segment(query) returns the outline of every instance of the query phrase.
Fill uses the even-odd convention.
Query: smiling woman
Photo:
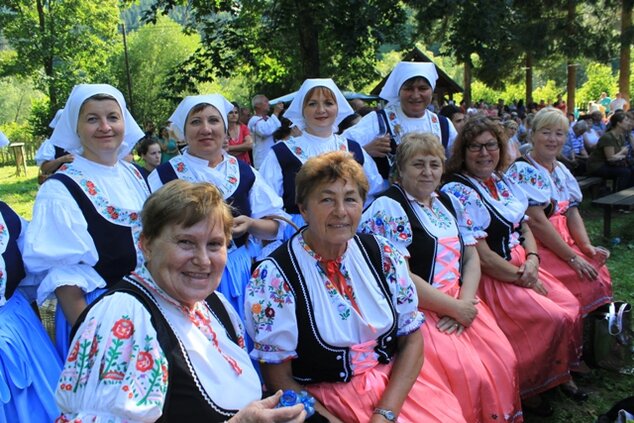
[[[195,184],[176,179],[151,196],[140,213],[145,226],[139,239],[146,264],[116,284],[109,292],[94,303],[78,323],[71,353],[67,359],[58,385],[56,398],[62,413],[60,421],[105,419],[109,421],[176,421],[239,422],[304,421],[303,405],[274,409],[282,392],[262,401],[259,378],[244,348],[243,328],[237,315],[222,295],[214,293],[224,270],[233,220],[230,209],[217,189],[208,183]],[[77,359],[84,351],[90,351],[88,360]]]
[[[76,155],[74,161],[64,165],[42,185],[37,195],[33,209],[33,219],[27,231],[24,253],[25,264],[33,271],[46,273],[38,291],[38,301],[41,303],[54,293],[57,297],[56,332],[57,347],[61,357],[66,357],[70,341],[68,337],[71,326],[87,305],[106,289],[142,262],[143,258],[137,248],[140,229],[139,213],[149,193],[144,179],[135,167],[118,159],[126,156],[139,139],[144,135],[126,108],[123,95],[112,86],[100,84],[87,84],[74,87],[51,137],[52,144]]]

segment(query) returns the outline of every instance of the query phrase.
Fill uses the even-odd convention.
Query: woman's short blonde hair
[[[233,218],[230,206],[226,204],[219,190],[213,185],[209,183],[193,183],[179,179],[171,181],[155,192],[147,199],[141,212],[142,230],[142,235],[150,242],[160,236],[163,229],[171,225],[181,225],[187,228],[207,219],[218,219],[222,222],[227,243],[231,240],[231,232],[233,224]]]
[[[549,106],[538,111],[535,115],[531,123],[532,133],[534,133],[545,127],[557,127],[568,130],[569,126],[569,121],[565,114],[559,109]]]
[[[295,182],[296,190],[296,204],[305,204],[308,198],[316,188],[325,183],[331,183],[340,179],[357,185],[358,191],[363,201],[365,202],[369,187],[368,181],[361,166],[349,152],[339,151],[327,153],[308,159],[297,174]]]
[[[446,157],[444,149],[438,137],[431,133],[411,132],[404,135],[396,150],[394,172],[392,176],[393,182],[400,180],[402,170],[410,159],[416,156],[421,155],[435,156],[440,159],[444,167]]]

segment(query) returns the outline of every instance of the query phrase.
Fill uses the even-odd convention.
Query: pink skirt
[[[353,376],[350,382],[324,383],[306,386],[307,390],[331,412],[344,422],[349,423],[360,422],[365,423],[370,421],[374,409],[378,404],[388,384],[392,366],[391,364],[380,364],[361,374]],[[430,366],[424,364],[421,372],[412,387],[398,416],[398,421],[402,423],[449,423],[466,423],[458,400],[442,380],[441,376]]]
[[[441,333],[436,326],[441,316],[425,309],[426,323],[422,328],[425,344],[425,368],[435,367],[444,378],[460,403],[464,417],[469,422],[523,422],[520,401],[517,370],[517,361],[513,348],[497,324],[489,308],[482,302],[476,306],[479,313],[470,326],[459,336]],[[459,287],[455,285],[446,293],[457,298],[459,293]]]
[[[584,316],[600,306],[612,301],[612,287],[611,278],[607,266],[601,264],[595,259],[589,257],[582,253],[575,243],[569,231],[567,223],[567,219],[565,215],[553,216],[549,219],[562,238],[576,253],[579,256],[598,269],[598,276],[596,280],[590,280],[579,278],[575,270],[542,243],[538,242],[538,249],[541,259],[541,266],[558,279],[563,282],[566,287],[577,299],[581,306],[582,315]]]
[[[540,267],[539,278],[548,291],[548,296],[540,295],[533,290],[497,280],[483,273],[479,287],[479,296],[488,305],[500,328],[510,342],[518,361],[520,395],[525,398],[538,394],[570,380],[570,368],[578,365],[581,350],[582,328],[579,303],[561,282]],[[519,245],[512,250],[511,263],[518,266],[525,261],[525,250]]]

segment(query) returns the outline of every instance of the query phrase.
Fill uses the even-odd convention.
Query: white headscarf
[[[336,132],[338,124],[346,117],[354,113],[354,111],[332,79],[328,78],[322,79],[306,79],[296,94],[287,110],[284,114],[285,117],[293,122],[293,124],[304,130],[306,126],[303,115],[303,106],[305,97],[310,90],[315,87],[325,87],[331,90],[336,98],[338,109],[338,113],[333,126],[333,132]]]
[[[10,143],[8,139],[5,134],[0,131],[0,148],[2,148],[6,146]]]
[[[57,123],[60,119],[64,109],[58,109],[54,117],[49,124],[49,127],[53,129],[56,127]]]
[[[82,152],[81,141],[77,132],[77,125],[81,107],[86,100],[93,96],[101,94],[112,96],[118,104],[121,110],[125,127],[123,141],[118,153],[118,158],[121,159],[128,155],[138,141],[145,135],[132,116],[127,109],[125,100],[121,92],[117,89],[107,84],[79,84],[74,87],[69,96],[60,116],[55,125],[55,127],[50,139],[52,144],[69,152]]]
[[[399,101],[399,92],[404,82],[415,77],[423,77],[428,81],[433,91],[435,87],[438,76],[436,67],[433,63],[413,62],[399,62],[392,71],[388,78],[379,95],[382,98],[386,100],[390,103]]]
[[[226,132],[228,125],[228,120],[227,115],[235,107],[225,97],[219,94],[209,94],[205,95],[188,96],[183,99],[177,107],[169,119],[176,135],[181,136],[184,140],[185,130],[185,126],[188,115],[192,108],[200,104],[208,104],[213,106],[219,111],[224,123]]]

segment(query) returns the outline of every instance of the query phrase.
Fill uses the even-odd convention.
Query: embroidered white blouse
[[[578,183],[570,171],[559,161],[555,162],[554,170],[551,172],[532,158],[529,153],[527,157],[530,163],[522,162],[514,163],[506,172],[507,176],[515,181],[526,194],[529,199],[529,206],[538,205],[544,206],[551,201],[555,206],[554,214],[565,214],[568,209],[579,205],[583,199],[582,193]]]
[[[215,167],[210,167],[207,160],[193,156],[186,150],[183,154],[172,159],[170,161],[176,160],[184,166],[176,170],[177,175],[182,179],[192,182],[209,182],[216,186],[222,193],[225,199],[231,196],[238,187],[240,180],[240,173],[237,159],[223,152],[223,160]],[[264,180],[257,170],[253,169],[255,181],[249,193],[249,201],[251,208],[251,217],[256,219],[269,215],[286,215],[283,210],[283,201]],[[156,169],[148,176],[148,182],[153,193],[163,185]],[[285,224],[281,223],[277,234],[282,234]]]
[[[432,208],[422,205],[406,192],[407,198],[419,221],[426,231],[438,239],[434,271],[434,281],[433,285],[436,289],[448,284],[453,284],[459,276],[460,242],[458,238],[459,230],[456,219],[438,198],[437,193],[432,193]],[[403,256],[410,257],[407,249],[413,241],[413,234],[407,214],[399,202],[387,197],[380,197],[373,202],[371,206],[364,211],[359,228],[361,232],[380,235],[390,240]],[[476,241],[472,233],[466,237],[462,236],[465,245],[474,245]],[[457,211],[458,215],[466,213],[460,205]],[[472,231],[472,227],[465,227],[464,232]],[[465,216],[464,221],[473,221]],[[421,252],[422,255],[430,252]]]
[[[87,229],[87,222],[74,198],[61,182],[54,180],[47,180],[39,189],[33,209],[33,218],[27,230],[23,258],[28,272],[48,272],[39,287],[37,297],[40,304],[52,295],[56,288],[66,285],[78,286],[87,293],[97,288],[105,287],[106,282],[92,267],[100,260],[93,240]],[[149,191],[138,171],[131,165],[121,161],[112,166],[107,166],[96,163],[77,155],[74,162],[61,167],[67,174],[80,183],[81,188],[102,216],[112,222],[133,228],[133,237],[137,238],[140,231],[139,214]],[[143,262],[142,255],[137,250],[137,266]]]
[[[324,138],[309,134],[305,132],[298,137],[294,137],[284,142],[291,152],[302,164],[312,157],[329,152],[336,151],[348,151],[347,139],[339,135],[333,134],[329,138]],[[280,197],[284,195],[283,182],[283,176],[281,167],[274,152],[270,151],[266,157],[260,168],[262,176]],[[383,179],[379,173],[374,160],[362,149],[364,157],[363,169],[369,183],[369,196],[373,195],[385,189]]]
[[[528,199],[520,187],[511,179],[493,174],[492,177],[495,182],[499,198],[494,197],[483,182],[476,178],[468,176],[469,180],[480,188],[480,193],[465,185],[455,182],[448,183],[442,186],[441,191],[449,195],[453,205],[458,209],[464,209],[467,213],[459,214],[458,219],[461,233],[467,240],[471,231],[476,240],[486,238],[491,219],[489,211],[482,202],[483,197],[501,215],[517,228],[523,221],[528,220],[528,216],[525,213],[528,206]],[[510,236],[508,248],[512,248],[519,244],[519,235],[516,231]]]
[[[290,241],[304,277],[308,282],[307,287],[312,303],[316,324],[321,336],[328,344],[338,347],[348,347],[374,340],[389,329],[393,322],[388,301],[394,304],[398,315],[397,332],[399,336],[406,335],[418,329],[424,321],[424,315],[417,310],[417,296],[404,259],[384,238],[378,237],[383,253],[383,267],[393,298],[385,298],[378,286],[368,275],[372,274],[354,240],[349,240],[347,249],[341,258],[341,271],[352,291],[361,314],[356,311],[347,297],[340,295],[317,262],[318,257],[307,245],[300,234]],[[251,353],[252,358],[268,363],[278,363],[297,356],[298,329],[295,311],[296,299],[275,264],[269,260],[265,260],[256,269],[247,287],[245,306],[247,331],[254,341],[254,348]]]
[[[75,336],[56,390],[56,402],[67,421],[113,422],[153,422],[161,416],[168,385],[168,362],[158,342],[156,329],[152,326],[150,313],[137,299],[126,293],[115,293],[99,301],[91,310]],[[239,337],[240,346],[233,343],[220,323],[201,301],[192,310],[183,306],[164,292],[153,280],[146,268],[142,267],[133,279],[148,291],[180,342],[181,349],[188,358],[197,379],[197,386],[217,405],[226,409],[241,409],[250,402],[261,398],[261,388],[258,376],[244,348],[244,329],[237,314],[223,296],[219,294]]]
[[[400,138],[410,132],[428,132],[436,135],[441,139],[441,130],[438,116],[434,113],[428,110],[425,113],[421,118],[411,118],[405,115],[398,102],[386,106],[386,113],[391,124],[397,143],[400,143]],[[376,112],[372,112],[362,118],[360,122],[344,131],[343,137],[353,140],[364,146],[377,137],[382,135],[386,132],[381,133]],[[449,137],[447,150],[450,151],[454,141],[457,136],[457,132],[451,121],[448,120]]]

